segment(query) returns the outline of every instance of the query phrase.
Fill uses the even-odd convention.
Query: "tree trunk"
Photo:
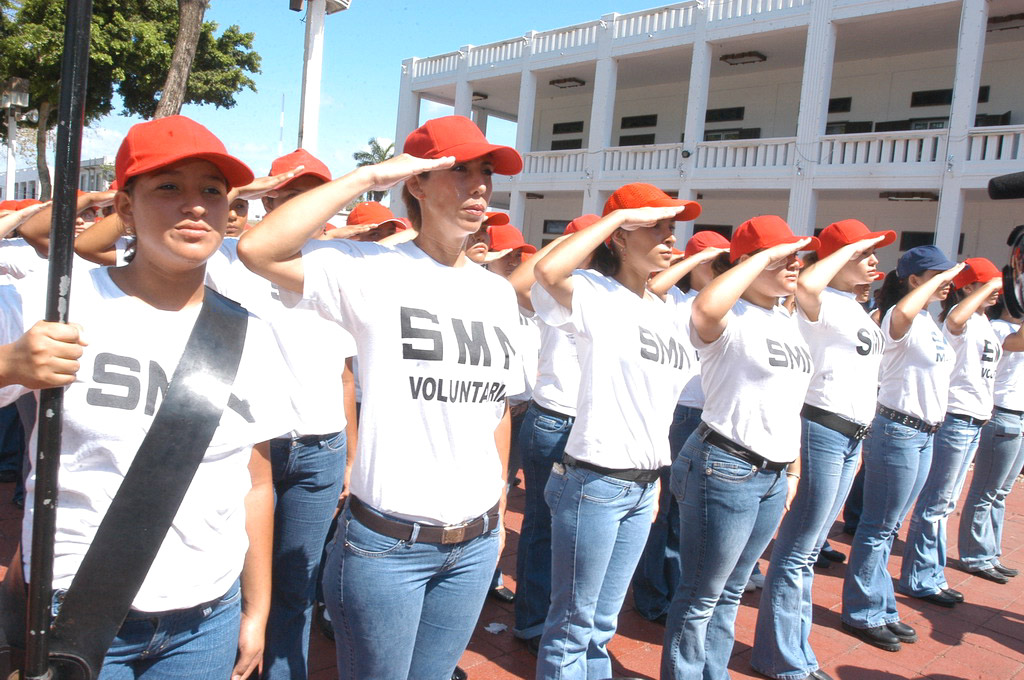
[[[39,177],[40,189],[39,199],[45,201],[52,197],[52,184],[46,156],[47,146],[47,135],[51,110],[51,103],[45,100],[38,103],[39,119],[36,132],[36,158],[37,172]]]
[[[161,98],[156,108],[154,116],[156,118],[179,114],[185,99],[187,83],[195,55],[208,0],[178,0],[179,16],[179,28],[172,54],[170,68],[162,90]]]

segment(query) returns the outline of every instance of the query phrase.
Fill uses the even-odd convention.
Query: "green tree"
[[[378,164],[390,158],[394,155],[394,143],[390,142],[385,147],[378,138],[374,137],[368,141],[368,149],[358,151],[353,154],[353,158],[356,162],[357,167]],[[371,191],[366,193],[366,200],[380,201],[387,195],[388,191]]]
[[[123,113],[152,118],[170,69],[173,48],[178,32],[178,0],[94,0],[91,30],[90,57],[86,103],[86,124],[112,112],[115,93],[123,99]],[[59,99],[60,64],[63,47],[64,3],[51,0],[0,0],[0,78],[18,76],[30,79],[31,105],[39,111],[36,140],[36,160],[43,197],[50,197],[51,188],[46,158],[47,132],[56,125],[56,110]],[[260,56],[251,49],[254,36],[233,25],[218,35],[218,25],[213,22],[204,22],[201,27],[184,100],[189,103],[210,103],[223,108],[234,107],[236,94],[246,88],[255,90],[255,84],[248,74],[259,73]]]

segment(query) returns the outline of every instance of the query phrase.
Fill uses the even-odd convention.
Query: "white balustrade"
[[[524,154],[524,174],[583,174],[585,166],[586,150],[529,152]]]
[[[967,162],[988,161],[1017,161],[1024,160],[1024,125],[998,126],[971,129],[968,140]]]
[[[537,55],[553,52],[559,52],[588,46],[596,44],[601,21],[597,20],[570,27],[538,33],[534,37],[535,42],[533,53]]]
[[[693,25],[696,2],[686,2],[651,10],[636,12],[622,15],[616,18],[613,33],[614,40],[645,36],[654,37],[661,32],[685,27]]]
[[[604,172],[649,172],[677,170],[680,166],[681,158],[682,144],[674,143],[672,144],[649,145],[608,148],[604,150],[602,167]]]
[[[882,132],[859,134],[831,135],[823,137],[819,145],[818,163],[822,166],[880,165],[910,165],[940,162],[943,156],[947,131],[942,130]]]
[[[720,141],[698,143],[695,168],[702,170],[733,169],[740,168],[782,168],[794,165],[796,160],[795,138],[771,138],[769,139]]]
[[[718,21],[802,7],[810,4],[812,0],[710,0],[708,10],[708,21]]]
[[[458,65],[459,53],[457,51],[424,59],[420,59],[414,62],[413,76],[414,78],[435,76],[450,72],[456,72]]]
[[[476,47],[470,49],[469,66],[474,67],[484,65],[494,64],[517,59],[522,56],[525,43],[524,38],[518,38]]]

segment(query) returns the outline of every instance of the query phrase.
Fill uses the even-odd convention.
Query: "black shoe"
[[[502,603],[512,603],[515,599],[515,593],[506,587],[500,587],[489,590],[488,597]]]
[[[918,599],[932,603],[947,608],[953,608],[959,602],[952,596],[947,594],[943,591],[922,596],[912,596]]]
[[[1010,578],[993,568],[984,569],[975,571],[970,571],[971,574],[990,581],[1001,584],[1007,584]]]
[[[900,639],[885,626],[881,626],[863,629],[853,627],[842,621],[842,629],[852,635],[859,638],[867,643],[887,651],[896,652],[901,649]]]
[[[901,622],[892,623],[886,624],[887,629],[891,632],[903,643],[915,643],[918,639],[916,632],[913,628],[908,625]]]
[[[818,556],[814,565],[815,568],[822,569],[829,569],[832,563],[822,552]]]
[[[846,561],[846,554],[828,547],[821,549],[819,557],[823,557],[831,562],[842,563]]]
[[[822,670],[818,669],[819,670],[812,671],[807,677],[813,680],[833,680],[833,678]]]
[[[324,604],[320,603],[316,603],[314,609],[314,616],[317,626],[323,635],[330,640],[334,641],[334,631],[332,623],[327,617],[326,608]]]
[[[959,591],[955,590],[951,588],[945,588],[942,592],[949,596],[953,598],[959,603],[964,602],[964,595]]]
[[[1016,577],[1019,573],[1020,570],[1008,567],[997,562],[993,564],[992,568],[1007,577]]]
[[[539,647],[541,640],[541,636],[537,636],[526,639],[520,639],[532,655],[536,657],[539,653]]]
[[[468,680],[468,676],[467,672],[460,667],[456,666],[451,676],[451,680]]]

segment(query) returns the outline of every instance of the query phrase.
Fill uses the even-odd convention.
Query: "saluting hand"
[[[371,173],[372,191],[383,191],[388,190],[407,178],[424,173],[449,168],[455,164],[455,157],[448,156],[437,159],[424,159],[403,153],[376,165],[366,166]]]
[[[765,249],[762,253],[768,256],[769,261],[765,268],[771,270],[777,269],[786,265],[790,258],[806,246],[810,242],[810,238],[803,238],[796,242],[785,244],[781,244]]]
[[[675,218],[684,208],[673,206],[671,207],[650,207],[621,209],[616,211],[616,215],[621,221],[618,227],[629,232],[639,228],[652,227],[662,220]]]
[[[850,253],[850,260],[856,260],[863,256],[866,252],[874,247],[885,238],[885,235],[881,235],[870,238],[863,239],[852,244],[854,246]]]
[[[300,165],[286,172],[257,178],[250,183],[242,187],[235,188],[228,200],[239,198],[246,200],[252,200],[266,196],[275,197],[274,191],[298,175],[304,169],[304,165]]]
[[[31,389],[39,389],[64,386],[73,382],[80,367],[78,360],[83,354],[82,347],[87,344],[82,337],[82,329],[79,325],[39,321],[14,343],[0,348],[0,374],[4,385],[19,384]]]

